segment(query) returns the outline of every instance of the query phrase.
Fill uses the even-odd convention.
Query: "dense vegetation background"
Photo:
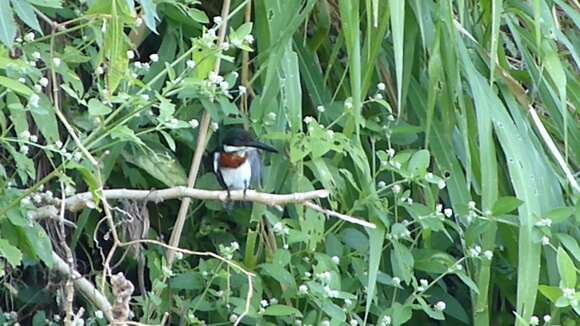
[[[181,0],[0,0],[0,311],[0,322],[41,325],[53,323],[101,325],[130,318],[144,324],[374,325],[429,324],[462,325],[550,324],[577,325],[579,316],[580,223],[578,173],[580,134],[578,130],[580,17],[578,0],[404,0],[239,0],[209,1]],[[267,156],[263,192],[282,194],[327,189],[329,198],[274,207],[256,203],[229,211],[217,200],[180,199],[180,192],[163,201],[152,191],[190,184],[200,189],[220,189],[204,158],[217,146],[222,131],[232,125],[243,125],[261,140],[274,145],[281,153]],[[331,211],[373,223],[365,226],[340,219]],[[123,188],[144,190],[137,201]],[[115,197],[105,189],[121,189]]]

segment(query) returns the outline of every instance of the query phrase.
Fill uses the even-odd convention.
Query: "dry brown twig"
[[[196,182],[199,169],[206,145],[210,121],[210,113],[206,110],[203,115],[201,124],[199,129],[196,148],[188,177],[187,184],[188,188],[193,188]],[[173,229],[169,242],[170,245],[174,246],[178,246],[180,241],[181,235],[185,222],[191,199],[187,197],[182,199],[181,205]],[[221,48],[224,42],[227,29],[230,7],[230,0],[224,0],[223,2],[221,15],[223,20],[219,30],[217,47]],[[170,267],[174,259],[174,254],[172,250],[169,250],[165,255]],[[217,57],[215,65],[214,72],[219,75],[221,61],[221,57]]]

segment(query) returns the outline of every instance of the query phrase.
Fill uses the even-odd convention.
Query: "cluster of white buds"
[[[475,246],[469,249],[469,252],[470,256],[475,257],[479,257],[482,251],[481,247],[479,245],[475,245]]]
[[[429,283],[428,282],[426,279],[420,279],[419,282],[420,285],[417,287],[417,291],[422,292],[426,290],[428,286]]]
[[[548,218],[544,218],[535,223],[536,226],[541,227],[551,227],[552,223],[552,220]]]
[[[273,231],[275,234],[282,235],[288,235],[289,233],[289,228],[285,226],[280,222],[277,222],[273,227]]]
[[[392,321],[392,318],[390,316],[386,315],[384,315],[379,324],[381,326],[386,326],[391,325]]]
[[[434,309],[437,311],[444,311],[446,308],[446,303],[443,301],[439,301],[435,304],[434,305]]]

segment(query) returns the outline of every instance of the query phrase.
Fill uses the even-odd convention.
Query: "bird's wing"
[[[212,154],[213,171],[216,176],[216,177],[222,188],[226,190],[228,189],[224,179],[218,167],[219,153],[217,151]]]
[[[253,188],[262,188],[262,172],[264,167],[261,159],[258,150],[252,150],[247,152],[248,158],[251,168],[251,176],[250,183]]]

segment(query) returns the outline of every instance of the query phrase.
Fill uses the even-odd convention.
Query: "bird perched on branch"
[[[262,174],[262,162],[258,151],[259,149],[274,153],[279,152],[274,148],[266,144],[259,142],[247,131],[241,128],[236,127],[227,130],[219,147],[213,154],[213,169],[221,186],[228,191],[228,200],[230,197],[229,191],[234,190],[244,190],[244,195],[246,190],[260,186]]]

